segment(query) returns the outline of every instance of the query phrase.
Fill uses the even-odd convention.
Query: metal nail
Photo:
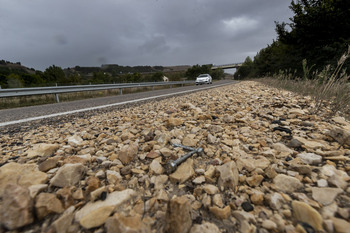
[[[195,149],[181,157],[174,161],[175,160],[171,160],[167,163],[166,168],[166,169],[169,174],[174,172],[180,164],[186,160],[191,156],[196,153],[200,153],[204,150],[201,148],[197,148],[199,149]]]

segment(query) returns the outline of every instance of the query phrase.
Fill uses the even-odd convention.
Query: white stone
[[[322,156],[312,153],[301,153],[296,156],[301,159],[304,163],[311,165],[316,165],[322,163]]]

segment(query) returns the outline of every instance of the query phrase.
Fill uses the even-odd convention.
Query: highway
[[[174,88],[163,89],[154,91],[141,92],[137,93],[112,96],[89,99],[67,102],[34,106],[0,110],[0,128],[7,128],[11,126],[25,123],[28,127],[32,121],[45,120],[53,118],[65,117],[75,115],[83,116],[85,117],[91,114],[95,114],[96,111],[107,111],[112,108],[112,109],[124,107],[133,104],[140,104],[145,101],[166,98],[176,95],[181,95],[193,92],[235,83],[235,81],[229,80],[221,80],[209,85],[189,86]]]

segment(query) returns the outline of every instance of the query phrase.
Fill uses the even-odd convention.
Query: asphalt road
[[[78,114],[79,116],[92,114],[97,111],[106,111],[110,109],[123,107],[125,105],[136,104],[140,104],[148,99],[153,100],[156,98],[164,99],[176,95],[182,95],[190,92],[203,90],[203,88],[212,88],[224,85],[234,84],[236,81],[228,80],[224,80],[218,81],[210,85],[202,85],[194,86],[196,85],[181,87],[164,89],[153,91],[135,93],[89,99],[67,102],[34,106],[0,110],[0,128],[7,127],[17,124],[27,123],[31,121],[51,118],[64,115],[71,115]]]

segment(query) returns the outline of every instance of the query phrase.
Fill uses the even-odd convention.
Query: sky
[[[243,62],[247,56],[254,57],[258,52],[276,39],[275,22],[288,22],[293,15],[289,7],[291,0],[0,0],[0,60],[6,60],[12,62],[20,62],[27,67],[44,71],[48,66],[55,65],[64,68],[79,66],[100,66],[104,64],[115,64],[127,66],[146,65],[152,66],[157,65],[164,66],[206,64],[223,64]]]

